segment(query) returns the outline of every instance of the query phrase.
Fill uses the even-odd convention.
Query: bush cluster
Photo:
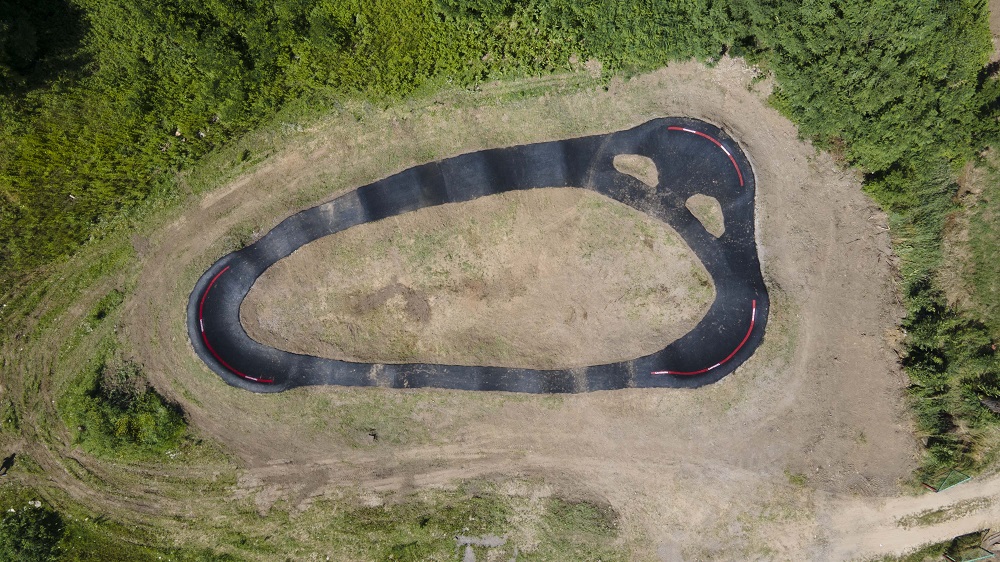
[[[100,358],[93,368],[82,374],[63,401],[63,414],[69,427],[74,430],[76,442],[92,453],[108,457],[129,458],[159,454],[178,447],[186,429],[182,409],[166,400],[147,384],[139,365],[131,361],[111,355]]]
[[[800,131],[865,172],[865,189],[889,214],[895,248],[902,260],[903,291],[908,314],[903,326],[907,333],[904,366],[912,383],[910,390],[917,421],[928,451],[923,473],[936,472],[952,465],[972,467],[989,456],[979,445],[977,430],[998,420],[981,402],[1000,393],[1000,361],[991,334],[981,322],[948,306],[936,274],[942,263],[942,234],[946,218],[956,211],[957,171],[968,162],[977,160],[980,150],[998,141],[998,105],[1000,85],[988,63],[992,47],[985,0],[862,1],[761,2],[748,10],[763,59],[779,81],[774,103],[799,125]]]
[[[20,508],[12,508],[0,518],[0,559],[12,562],[45,562],[56,559],[59,552],[59,545],[64,533],[62,517],[55,511],[36,500]]]

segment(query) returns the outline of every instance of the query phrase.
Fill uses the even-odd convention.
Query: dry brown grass
[[[266,271],[252,288],[240,311],[247,333],[258,341],[294,352],[365,362],[418,362],[544,368],[568,368],[627,360],[657,351],[695,327],[715,297],[710,276],[681,238],[666,225],[629,207],[589,191],[563,188],[504,194],[468,202],[430,208],[358,227],[312,242]]]

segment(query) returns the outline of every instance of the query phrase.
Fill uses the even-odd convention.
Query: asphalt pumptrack
[[[196,354],[228,384],[254,392],[276,392],[307,385],[376,386],[400,388],[430,387],[467,390],[542,393],[568,393],[647,387],[698,387],[718,381],[735,370],[754,353],[764,336],[770,306],[755,243],[755,181],[750,162],[735,141],[714,125],[688,118],[661,118],[620,132],[480,151],[417,166],[346,193],[340,197],[290,216],[253,244],[220,258],[196,283],[187,306],[188,333]],[[263,271],[307,243],[352,227],[433,206],[460,202],[511,191],[557,187],[587,188],[643,212],[671,226],[693,250],[713,279],[717,295],[709,310],[692,331],[652,354],[625,361],[571,369],[541,370],[492,366],[465,366],[416,363],[403,364],[350,362],[293,353],[263,345],[248,336],[240,323],[240,305]],[[716,239],[684,205],[695,193],[713,197],[722,205],[725,233]],[[614,167],[614,156],[631,154],[648,157],[655,163],[659,181],[655,189]]]

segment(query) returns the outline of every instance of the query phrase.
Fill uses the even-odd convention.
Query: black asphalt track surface
[[[228,384],[256,392],[276,392],[307,385],[377,386],[400,388],[431,387],[469,390],[544,393],[570,393],[638,387],[697,387],[718,381],[735,370],[752,355],[764,337],[769,303],[755,244],[754,223],[755,182],[750,163],[736,142],[715,126],[694,119],[666,118],[653,120],[629,130],[600,135],[480,151],[413,167],[287,218],[254,244],[221,258],[199,279],[190,297],[187,313],[189,337],[198,356]],[[356,363],[291,353],[252,341],[240,323],[240,306],[256,279],[269,267],[307,243],[354,226],[441,204],[462,202],[504,192],[548,187],[575,187],[593,190],[663,221],[677,231],[703,263],[715,283],[716,299],[695,329],[652,354],[622,362],[563,370],[539,370],[490,366]],[[716,198],[723,209],[725,233],[717,239],[684,207],[688,197],[700,193]],[[619,154],[638,154],[654,160],[660,181],[656,190],[615,169],[612,159]]]

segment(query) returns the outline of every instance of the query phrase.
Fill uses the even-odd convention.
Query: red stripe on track
[[[710,141],[723,150],[724,153],[728,156],[738,175],[739,182],[741,187],[744,186],[744,179],[741,171],[735,159],[732,155],[721,143],[721,142],[711,136],[699,131],[675,126],[667,126],[668,130],[681,131],[695,134]]]
[[[204,330],[203,317],[203,310],[205,301],[209,292],[220,276],[228,270],[231,266],[226,266],[212,279],[202,296],[199,306],[199,324],[201,328],[202,339],[206,347],[215,358],[227,369],[240,377],[256,382],[269,384],[275,381],[272,379],[266,379],[253,377],[245,374],[237,370],[227,363],[214,349],[209,342]]]
[[[664,370],[666,371],[655,371],[650,374],[654,375],[670,375],[689,376],[703,374],[712,370],[724,364],[733,358],[738,351],[745,345],[749,338],[755,325],[756,311],[756,300],[752,300],[752,312],[750,326],[745,336],[738,346],[725,358],[714,365],[706,368],[695,371],[687,372]]]

